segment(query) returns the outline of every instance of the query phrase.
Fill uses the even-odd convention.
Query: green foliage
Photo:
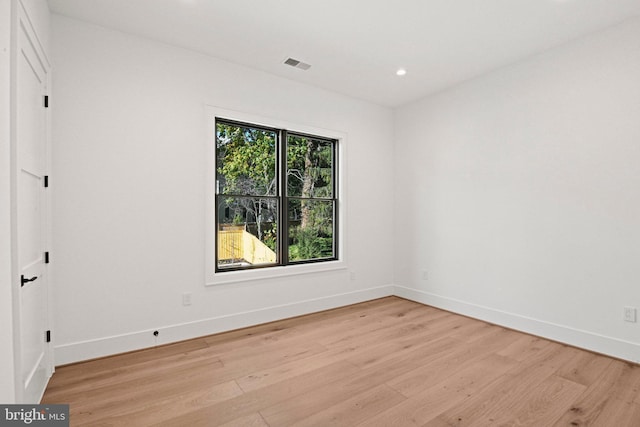
[[[233,224],[235,225],[239,225],[243,223],[244,223],[244,219],[240,214],[236,213],[234,216],[233,220]]]
[[[277,223],[271,223],[272,227],[264,232],[262,240],[264,244],[268,246],[272,250],[275,252],[277,251]]]
[[[328,258],[333,256],[333,240],[331,236],[321,236],[317,229],[309,228],[303,229],[297,226],[293,234],[293,243],[289,248],[289,259],[292,261],[307,260],[323,258]]]
[[[276,134],[272,131],[228,125],[218,123],[217,128],[217,166],[218,180],[222,186],[221,194],[273,195],[275,191],[276,178]]]

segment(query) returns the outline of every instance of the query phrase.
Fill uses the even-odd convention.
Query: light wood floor
[[[357,305],[161,347],[58,368],[45,395],[43,403],[70,403],[71,425],[110,426],[323,426],[569,426],[640,427],[640,366],[573,348],[401,299],[390,297]]]

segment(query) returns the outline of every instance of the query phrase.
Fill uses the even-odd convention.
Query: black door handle
[[[21,286],[22,288],[25,284],[26,283],[34,281],[39,277],[37,276],[35,276],[31,278],[25,278],[25,276],[23,275],[21,275]]]

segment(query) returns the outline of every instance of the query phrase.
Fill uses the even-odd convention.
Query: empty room
[[[0,425],[145,426],[640,426],[640,26],[640,0],[307,0],[0,0]]]

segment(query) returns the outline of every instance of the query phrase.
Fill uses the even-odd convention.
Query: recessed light
[[[401,68],[396,71],[396,75],[401,76],[402,76],[406,75],[407,71],[405,69]]]

